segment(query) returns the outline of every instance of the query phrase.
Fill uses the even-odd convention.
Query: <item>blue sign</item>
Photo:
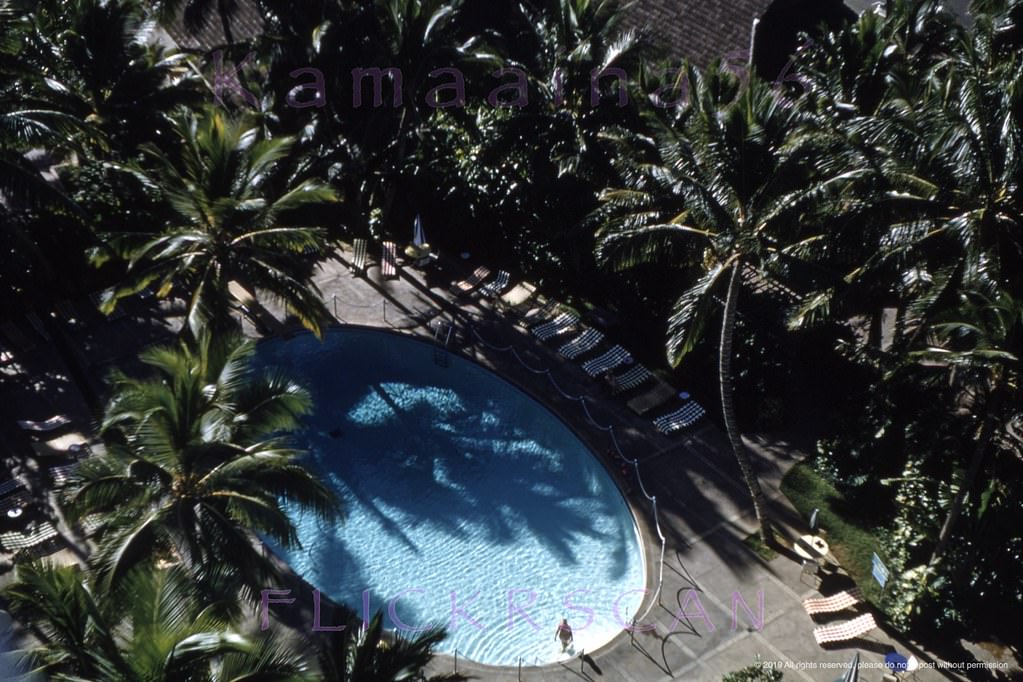
[[[890,575],[890,573],[876,553],[872,553],[872,576],[883,589]]]

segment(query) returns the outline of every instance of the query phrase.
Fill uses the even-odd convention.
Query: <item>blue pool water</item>
[[[346,521],[331,527],[292,508],[303,549],[276,549],[295,570],[323,592],[361,611],[367,598],[370,612],[384,609],[386,627],[416,627],[438,622],[450,628],[442,650],[488,664],[547,663],[565,656],[554,639],[557,623],[566,616],[575,631],[574,651],[592,651],[622,630],[641,604],[645,573],[634,520],[613,481],[596,459],[558,418],[522,391],[474,363],[449,355],[447,368],[435,363],[431,345],[383,331],[344,329],[329,332],[322,343],[310,335],[260,345],[260,362],[289,369],[311,389],[316,406],[301,437],[319,468],[342,497]]]

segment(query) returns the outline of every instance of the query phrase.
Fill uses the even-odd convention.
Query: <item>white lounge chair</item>
[[[510,286],[510,274],[506,271],[500,270],[493,281],[480,288],[480,295],[490,298],[499,296]]]
[[[357,238],[353,240],[353,256],[351,264],[352,273],[357,275],[364,274],[367,266],[367,253],[368,249],[367,240],[363,238]]]
[[[71,419],[64,415],[56,415],[43,421],[21,420],[17,422],[20,428],[27,431],[42,432],[52,431],[71,423]]]
[[[77,462],[73,462],[68,464],[51,467],[49,471],[52,482],[56,486],[61,486],[67,483],[81,464]]]
[[[803,601],[804,608],[808,615],[812,615],[823,613],[832,613],[852,608],[861,603],[862,603],[862,594],[857,587],[847,591],[842,591],[828,597],[820,598],[810,598]]]
[[[541,320],[549,320],[558,312],[559,303],[553,299],[548,299],[541,307],[533,307],[530,305],[529,309],[525,312],[518,323],[524,326],[529,326],[534,324],[538,324]]]
[[[633,362],[632,356],[626,349],[619,345],[615,345],[605,353],[583,364],[582,368],[586,373],[592,377],[600,376],[610,371],[623,364],[627,364]]]
[[[395,243],[390,241],[386,241],[382,243],[382,252],[381,273],[384,278],[397,278],[397,247]]]
[[[819,645],[858,638],[877,627],[873,614],[867,613],[844,623],[823,626],[816,628],[813,632],[815,639]]]
[[[58,530],[48,521],[42,521],[35,529],[28,533],[16,532],[8,532],[0,534],[0,546],[12,553],[38,546],[58,536]]]
[[[619,375],[612,375],[609,380],[612,394],[616,395],[638,387],[653,377],[653,374],[644,366],[637,363],[621,374]]]
[[[535,336],[542,340],[547,340],[565,333],[578,322],[578,316],[571,312],[563,312],[553,320],[534,327],[531,331]]]
[[[490,274],[490,269],[484,266],[480,266],[467,278],[453,284],[451,291],[459,295],[465,295],[470,293],[477,289],[480,285]]]
[[[706,414],[705,409],[694,401],[690,401],[675,411],[654,419],[654,423],[657,429],[663,433],[668,434],[680,429],[685,428],[696,422]]]
[[[569,359],[573,359],[591,350],[599,344],[604,338],[604,334],[597,329],[587,329],[578,336],[561,347],[558,352]]]

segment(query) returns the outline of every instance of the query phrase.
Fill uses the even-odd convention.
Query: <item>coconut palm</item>
[[[442,628],[431,629],[409,637],[401,633],[384,634],[382,623],[382,612],[378,611],[367,625],[355,614],[345,609],[344,628],[318,634],[319,662],[323,678],[341,682],[398,682],[418,680],[429,682],[451,682],[470,679],[457,673],[425,677],[422,671],[432,658],[434,649],[446,636]]]
[[[768,542],[773,537],[765,500],[754,468],[740,434],[733,404],[732,373],[732,347],[739,298],[750,277],[770,277],[785,270],[787,249],[799,241],[794,218],[810,199],[821,196],[823,190],[800,167],[801,158],[787,154],[788,137],[797,126],[799,117],[768,86],[755,78],[739,93],[737,78],[713,69],[705,73],[689,67],[690,102],[680,117],[682,129],[664,131],[661,160],[649,160],[626,168],[627,187],[607,190],[598,217],[605,223],[599,236],[598,258],[620,269],[650,262],[701,271],[694,284],[679,296],[668,322],[666,349],[669,361],[676,365],[693,349],[713,315],[721,308],[718,368],[723,419],[732,449],[752,498],[762,538]],[[706,247],[701,260],[685,249],[694,243]]]
[[[202,680],[210,682],[244,679],[313,680],[301,655],[282,646],[271,636],[257,639],[240,634],[230,623],[217,615],[217,609],[206,605],[185,572],[175,568],[134,572],[118,592],[104,593],[89,574],[78,567],[36,563],[19,565],[14,581],[4,591],[14,615],[31,625],[42,642],[31,652],[37,671],[48,675],[49,679],[70,681],[139,682],[154,680]]]
[[[336,518],[339,508],[334,494],[298,461],[302,453],[290,446],[287,437],[310,406],[309,393],[278,372],[253,368],[254,344],[235,335],[202,334],[194,348],[182,340],[175,346],[151,348],[139,357],[153,374],[141,380],[118,373],[113,376],[113,393],[101,426],[108,453],[86,462],[67,498],[70,517],[80,519],[96,513],[102,525],[100,548],[94,562],[106,585],[114,584],[135,566],[179,562],[203,583],[215,585],[208,570],[220,564],[231,568],[240,588],[257,591],[274,572],[254,533],[259,533],[286,547],[298,544],[296,531],[281,502],[298,504],[325,519]]]
[[[945,314],[947,321],[936,321],[926,330],[932,344],[925,350],[912,352],[909,357],[915,361],[936,364],[951,369],[957,384],[972,396],[972,407],[981,407],[974,449],[965,472],[957,484],[955,493],[940,531],[929,563],[933,566],[942,559],[967,498],[975,489],[976,480],[986,455],[993,449],[993,441],[997,431],[1007,427],[1015,410],[1017,399],[1012,396],[1017,391],[1023,367],[1023,302],[1002,289],[992,297],[976,291],[962,294],[959,307]]]
[[[187,66],[185,54],[172,52],[153,42],[155,23],[146,19],[144,9],[135,0],[80,0],[69,3],[47,0],[36,4],[21,23],[19,60],[33,73],[21,83],[27,94],[55,109],[89,124],[89,135],[82,140],[82,145],[101,155],[109,147],[117,156],[128,157],[145,141],[159,141],[170,133],[168,113],[178,106],[197,106],[202,100],[195,75]]]
[[[296,212],[335,200],[333,191],[315,181],[297,176],[287,160],[295,145],[291,137],[268,138],[244,116],[233,120],[224,112],[211,107],[198,114],[185,111],[175,117],[175,131],[180,148],[178,154],[166,154],[152,146],[145,148],[148,167],[128,169],[146,186],[164,195],[172,216],[155,235],[143,232],[107,235],[109,249],[94,252],[94,261],[101,265],[113,251],[127,261],[127,273],[121,285],[107,293],[104,306],[111,311],[117,300],[153,285],[159,298],[174,294],[186,301],[186,328],[196,337],[207,323],[219,328],[230,323],[234,300],[228,285],[234,280],[250,292],[263,293],[283,303],[305,326],[320,335],[329,313],[311,277],[313,267],[306,255],[326,250],[324,229],[296,224]]]

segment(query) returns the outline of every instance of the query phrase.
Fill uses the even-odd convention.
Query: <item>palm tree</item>
[[[326,246],[324,229],[292,224],[298,212],[335,200],[333,190],[313,180],[298,177],[287,162],[295,143],[291,137],[267,138],[243,116],[233,121],[222,111],[210,107],[201,113],[181,112],[175,117],[175,131],[180,153],[168,155],[151,146],[145,148],[149,168],[127,168],[150,189],[163,193],[172,215],[155,236],[144,232],[107,235],[109,249],[95,252],[94,262],[101,265],[113,251],[128,262],[124,283],[107,293],[104,306],[111,311],[117,300],[153,285],[159,298],[174,294],[186,300],[186,328],[196,338],[206,324],[222,327],[229,322],[234,300],[228,286],[234,280],[251,292],[263,292],[282,303],[318,336],[330,315],[311,277],[312,267],[306,255],[324,253]]]
[[[36,563],[19,565],[15,581],[4,590],[14,615],[31,626],[41,643],[31,652],[39,671],[52,679],[69,681],[138,682],[163,679],[223,681],[245,679],[310,680],[309,666],[296,651],[287,649],[272,636],[257,641],[238,632],[205,603],[184,572],[175,568],[134,572],[118,592],[103,593],[91,575],[78,567]]]
[[[617,268],[627,268],[644,263],[664,263],[676,267],[703,270],[697,281],[678,298],[668,322],[667,351],[669,361],[675,366],[693,349],[720,303],[722,308],[718,356],[722,414],[729,441],[753,501],[762,539],[771,543],[773,535],[765,500],[756,473],[740,434],[733,404],[732,349],[738,303],[751,272],[762,278],[784,270],[790,260],[786,252],[799,243],[793,217],[824,190],[800,169],[801,158],[788,154],[789,137],[797,127],[798,117],[768,86],[754,77],[741,93],[735,77],[716,70],[703,73],[689,67],[690,103],[679,115],[681,131],[667,130],[663,132],[661,159],[649,159],[626,169],[627,187],[605,191],[604,204],[596,216],[605,223],[599,236],[598,257]],[[686,254],[685,247],[694,242],[706,246],[702,259]]]
[[[231,568],[240,588],[257,591],[274,572],[253,533],[260,533],[285,546],[297,545],[296,531],[282,506],[282,499],[310,509],[323,519],[336,519],[339,509],[335,495],[298,461],[302,453],[289,446],[287,437],[310,406],[309,393],[278,372],[253,368],[254,344],[236,335],[202,334],[194,348],[182,340],[178,345],[152,348],[140,356],[153,375],[139,380],[119,373],[113,376],[113,393],[101,426],[108,453],[86,462],[67,498],[70,519],[98,514],[102,524],[100,547],[94,562],[106,585],[113,585],[135,566],[165,562],[180,563],[202,582],[216,586],[208,570],[220,564]]]
[[[1007,427],[1015,409],[1012,393],[1017,389],[1023,368],[1023,302],[1004,290],[991,297],[979,292],[963,293],[958,308],[946,314],[950,321],[936,321],[928,327],[931,344],[927,349],[910,353],[910,358],[918,362],[939,363],[952,371],[956,383],[972,394],[973,407],[982,406],[974,448],[964,475],[958,483],[928,565],[934,566],[941,560],[952,538],[952,534],[968,497],[973,490],[986,454],[990,451],[997,431]]]
[[[398,682],[418,680],[429,682],[453,682],[470,679],[457,673],[425,677],[422,672],[433,656],[433,650],[446,636],[443,628],[430,629],[410,638],[398,633],[386,637],[382,625],[382,612],[378,611],[366,627],[355,613],[345,610],[344,629],[318,634],[320,668],[324,678],[340,682]]]
[[[159,141],[170,134],[168,115],[176,106],[196,106],[203,101],[195,75],[187,68],[185,53],[172,53],[160,46],[151,44],[155,23],[146,20],[144,9],[134,0],[82,0],[70,3],[46,0],[35,5],[21,28],[19,59],[34,72],[21,83],[27,94],[55,109],[89,124],[90,135],[81,142],[102,156],[109,148],[120,158],[131,157],[142,143]]]

